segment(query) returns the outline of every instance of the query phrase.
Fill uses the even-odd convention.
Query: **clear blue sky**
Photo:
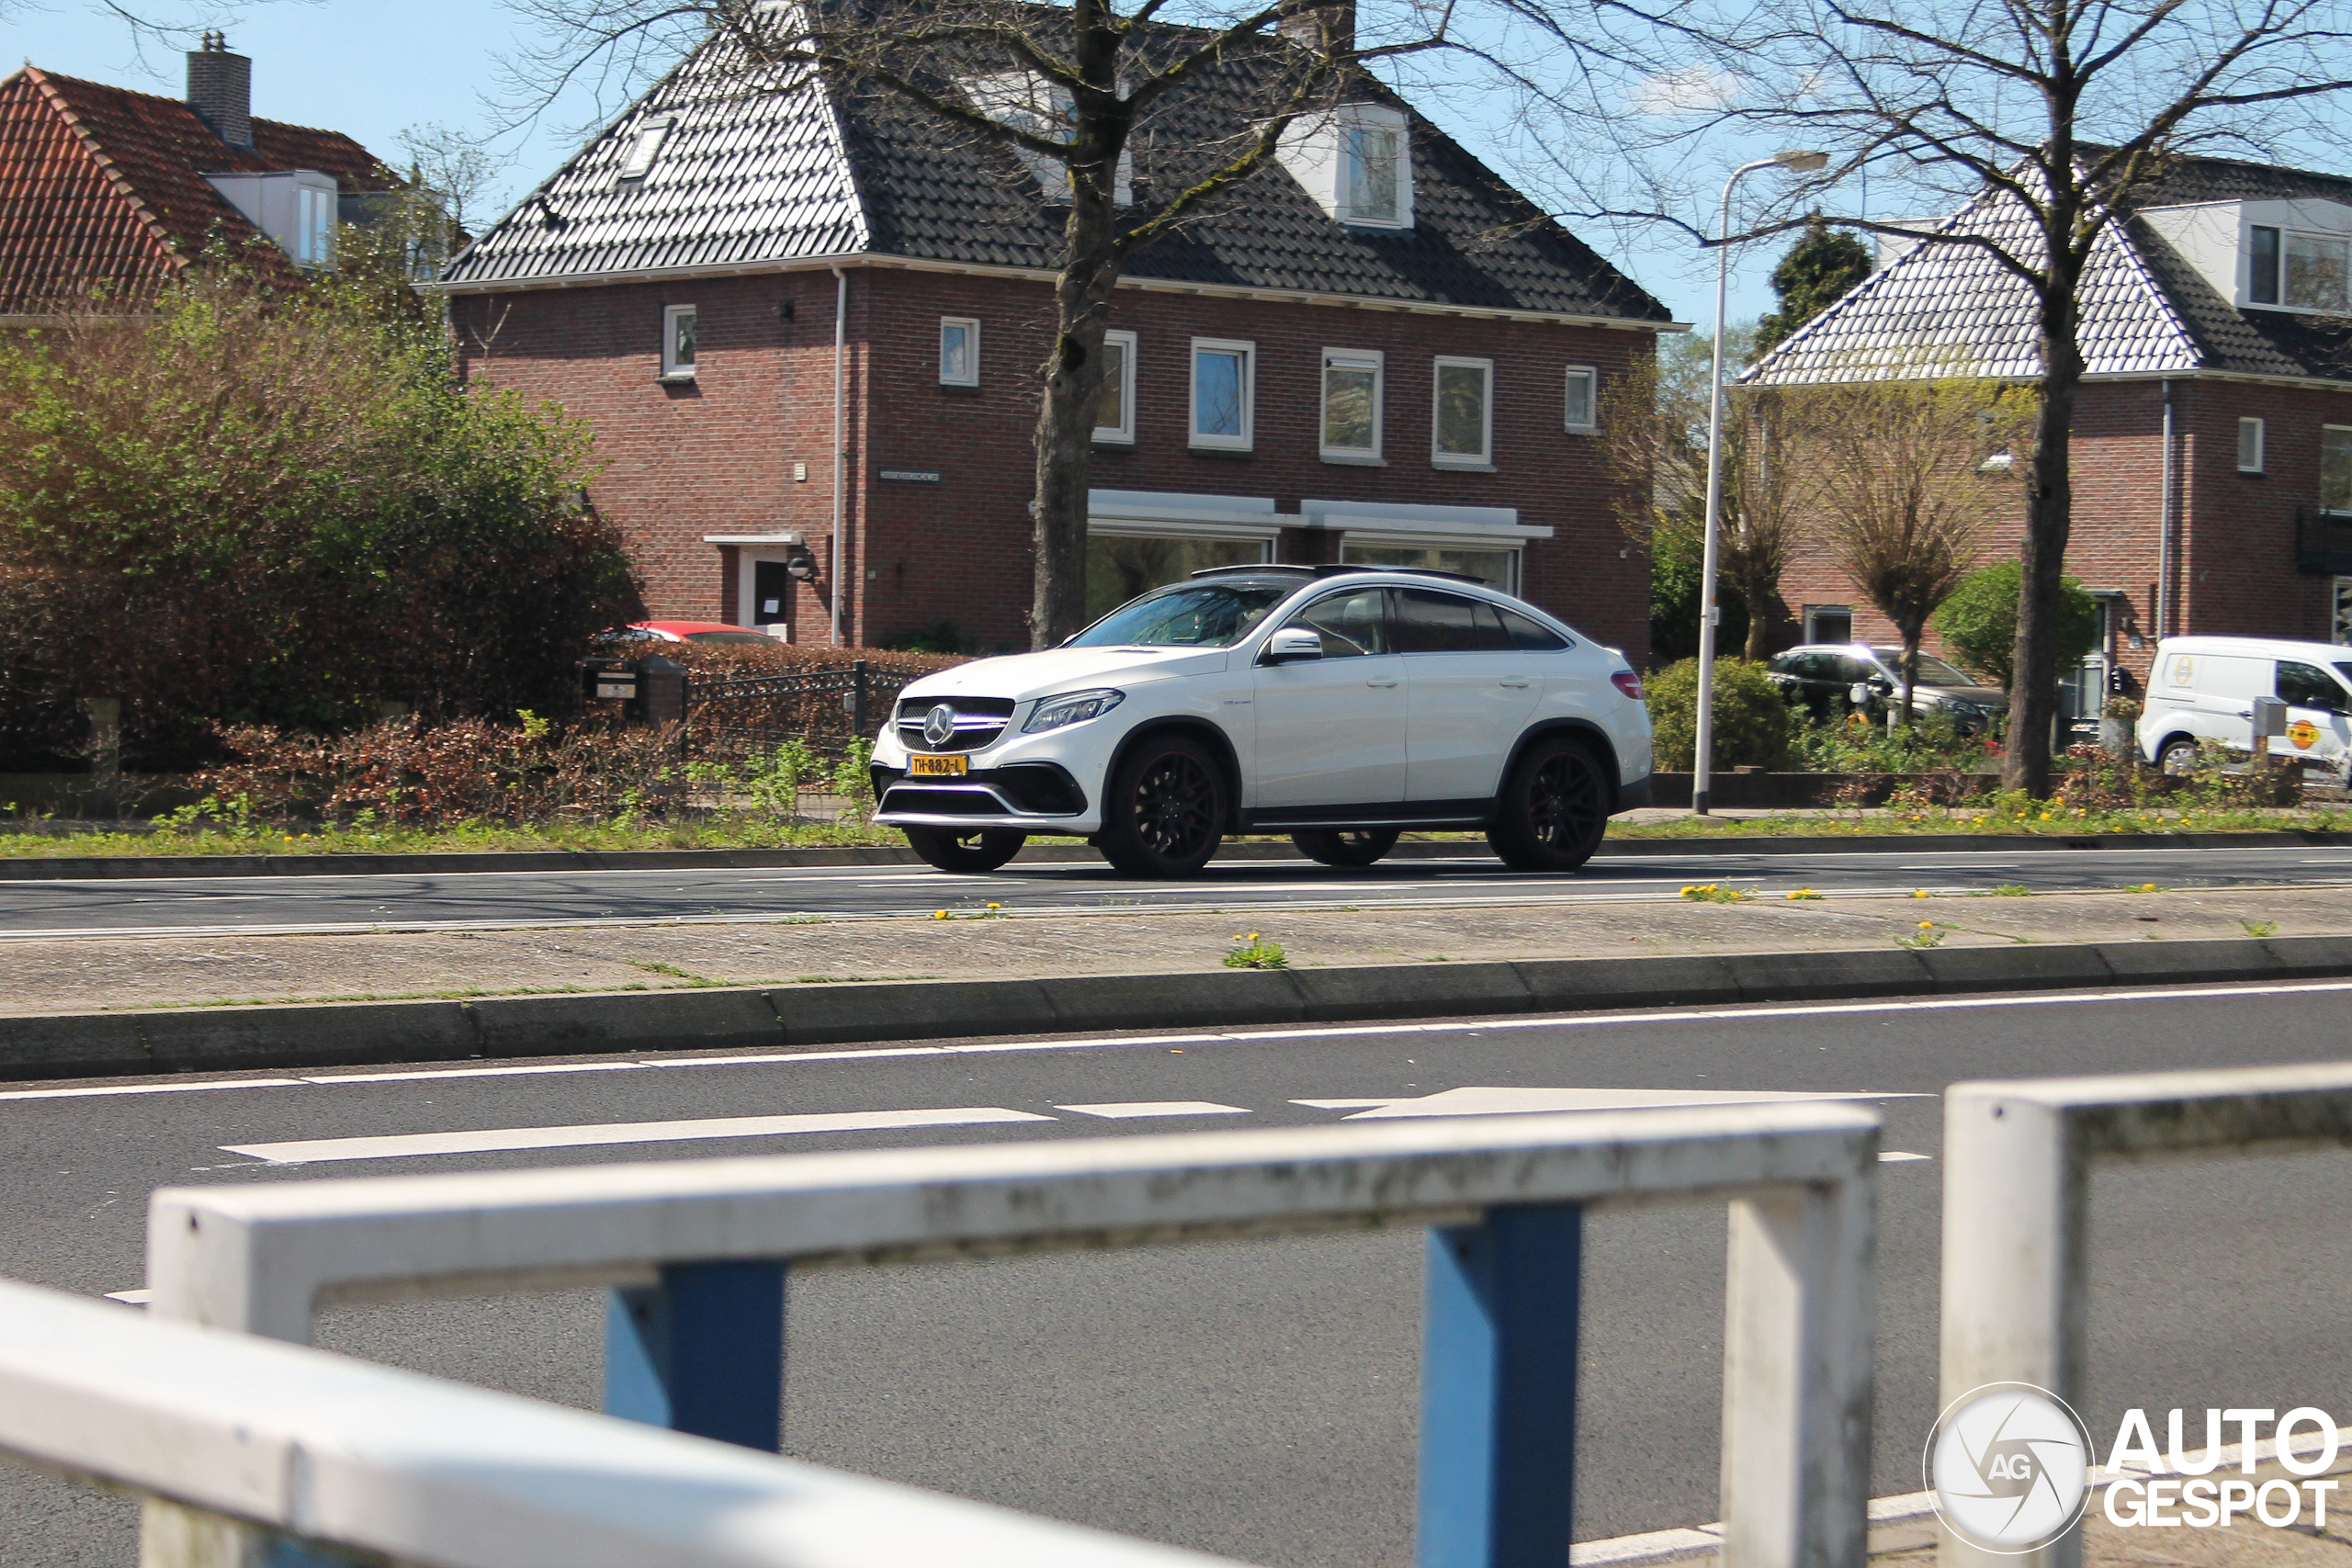
[[[396,161],[401,130],[435,121],[472,132],[491,122],[482,98],[497,92],[496,57],[520,42],[512,17],[492,0],[267,0],[232,9],[215,5],[206,15],[223,16],[231,47],[254,60],[254,108],[260,117],[342,130],[389,161]],[[18,57],[63,73],[176,96],[185,87],[182,54],[173,43],[136,45],[122,23],[92,0],[32,0],[39,9],[11,8],[0,29],[0,56],[12,69]],[[1628,254],[1596,231],[1585,236],[1668,305],[1679,321],[1712,321],[1712,273],[1695,264],[1688,243],[1661,235],[1655,252]],[[560,107],[526,138],[510,138],[501,148],[516,155],[490,209],[498,210],[548,173],[574,148],[571,129],[594,111],[585,98]],[[1780,244],[1749,246],[1735,258],[1732,320],[1750,319],[1773,304],[1766,278]],[[1482,128],[1430,106],[1448,130],[1508,173]],[[199,9],[183,0],[131,0],[130,8],[161,21],[197,21]]]

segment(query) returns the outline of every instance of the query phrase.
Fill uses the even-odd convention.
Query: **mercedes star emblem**
[[[956,727],[956,714],[951,705],[942,704],[931,708],[923,720],[922,734],[926,743],[935,748],[944,747],[954,738]]]

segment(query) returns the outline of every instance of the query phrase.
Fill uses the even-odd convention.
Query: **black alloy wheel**
[[[1025,842],[1026,834],[1003,830],[958,831],[951,829],[909,827],[903,829],[910,845],[920,858],[939,870],[966,874],[983,874],[996,871],[1014,858]]]
[[[1493,825],[1487,830],[1489,843],[1505,863],[1521,872],[1570,873],[1586,862],[1599,847],[1608,820],[1609,787],[1595,755],[1579,741],[1560,738],[1539,740],[1528,748],[1514,766],[1498,798]]]
[[[1328,830],[1308,830],[1293,833],[1292,840],[1296,848],[1310,859],[1333,867],[1361,867],[1377,863],[1392,850],[1400,836],[1397,829],[1360,829]]]
[[[1226,780],[1216,760],[1199,744],[1179,734],[1148,738],[1132,748],[1115,768],[1105,798],[1105,821],[1098,844],[1112,866],[1133,876],[1178,877],[1196,871],[1209,860],[1221,841],[1227,814]]]

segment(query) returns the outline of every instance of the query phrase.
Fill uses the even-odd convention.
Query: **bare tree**
[[[2031,316],[2041,391],[2025,491],[2022,586],[2004,784],[2040,795],[2049,791],[2062,575],[2072,524],[2071,431],[2086,364],[2082,338],[2083,286],[2110,230],[2179,154],[2211,153],[2273,159],[2346,141],[2336,106],[2352,81],[2352,19],[2340,0],[1768,0],[1682,36],[1711,39],[1725,87],[1696,129],[1770,134],[1832,151],[1831,170],[1783,197],[1787,214],[1821,205],[1829,186],[1860,171],[1911,193],[1980,202],[1972,220],[1927,237],[1929,243],[1974,248],[2021,292]],[[1831,210],[1830,222],[1922,239],[1894,225]]]
[[[453,231],[465,234],[480,216],[483,202],[514,157],[492,151],[485,138],[477,137],[438,122],[408,126],[398,134],[398,143],[408,164],[411,187],[438,197],[438,206]]]
[[[1626,534],[1653,554],[1697,554],[1705,515],[1710,343],[1694,335],[1664,341],[1655,362],[1611,378],[1602,394],[1600,424],[1603,460],[1625,489],[1616,505]],[[1719,581],[1748,610],[1743,658],[1758,661],[1768,654],[1770,631],[1779,615],[1779,587],[1795,535],[1801,469],[1783,456],[1797,435],[1791,423],[1804,410],[1775,393],[1734,389],[1724,430],[1724,488],[1718,542]],[[1727,334],[1727,361],[1735,366],[1747,357],[1755,329],[1747,326]]]
[[[1270,162],[1292,129],[1351,96],[1378,96],[1366,64],[1445,46],[1451,6],[1424,10],[1405,0],[1385,42],[1360,41],[1354,0],[1247,0],[1195,27],[1163,20],[1168,0],[1072,0],[1067,6],[1018,0],[939,0],[918,6],[891,0],[814,0],[788,6],[763,0],[507,0],[538,28],[539,47],[508,64],[513,81],[537,107],[580,82],[626,85],[706,39],[730,44],[750,71],[794,65],[820,75],[831,89],[881,95],[915,119],[1010,150],[1063,213],[1051,348],[1038,370],[1043,390],[1035,434],[1034,642],[1050,647],[1084,624],[1087,487],[1104,367],[1102,346],[1114,288],[1132,256],[1218,201]],[[1211,139],[1159,130],[1193,94],[1212,95],[1226,121]]]
[[[1874,380],[1786,390],[1778,395],[1804,408],[1800,463],[1808,477],[1803,509],[1808,526],[1824,536],[1836,560],[1867,598],[1894,625],[1903,643],[1899,710],[1904,724],[1912,722],[1919,645],[1929,616],[1972,571],[1991,525],[2018,500],[2018,446],[2030,433],[2037,399],[2026,389],[1967,377]]]

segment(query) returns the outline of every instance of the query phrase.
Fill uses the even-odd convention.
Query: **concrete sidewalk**
[[[909,919],[328,935],[37,939],[0,942],[0,1017],[317,1001],[659,990],[718,985],[786,987],[841,981],[976,979],[1218,972],[1238,936],[1254,931],[1283,948],[1293,969],[1655,956],[1711,956],[1886,949],[1928,929],[1941,949],[2352,934],[2352,886],[1913,897],[1877,897],[1713,905],[1659,897],[1603,903],[1251,912],[1248,915],[1147,912],[998,918],[967,902],[947,920]]]

